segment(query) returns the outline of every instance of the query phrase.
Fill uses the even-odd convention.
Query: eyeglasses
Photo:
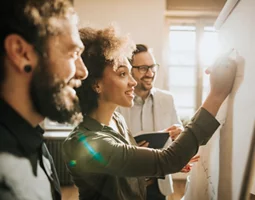
[[[132,66],[132,68],[137,68],[139,72],[143,74],[147,73],[150,68],[153,73],[154,73],[158,71],[159,65],[160,64],[154,64],[150,66]]]

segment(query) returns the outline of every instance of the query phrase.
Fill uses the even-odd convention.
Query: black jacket
[[[0,98],[0,200],[17,200],[21,199],[32,200],[61,200],[60,187],[59,182],[52,158],[46,146],[43,141],[43,131],[38,125],[35,129],[13,109],[5,102]]]

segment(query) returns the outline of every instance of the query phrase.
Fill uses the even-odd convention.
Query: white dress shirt
[[[136,95],[134,99],[134,105],[130,110],[132,118],[130,119],[131,125],[129,128],[133,136],[134,136],[141,132],[147,132],[156,131],[155,128],[155,123],[153,107],[153,95],[151,92],[145,100],[144,100],[140,97]]]

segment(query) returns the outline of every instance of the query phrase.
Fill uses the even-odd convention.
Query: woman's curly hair
[[[118,61],[124,58],[131,58],[132,54],[135,49],[135,45],[128,35],[124,36],[120,36],[116,28],[112,25],[104,29],[83,28],[79,30],[81,39],[85,47],[85,49],[81,56],[89,72],[88,78],[82,81],[82,86],[76,89],[77,95],[79,98],[82,111],[83,115],[88,114],[95,109],[98,105],[98,94],[94,91],[93,87],[97,80],[99,80],[102,78],[104,70],[106,66],[112,66],[115,70],[118,66]]]

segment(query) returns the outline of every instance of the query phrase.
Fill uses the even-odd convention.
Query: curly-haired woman
[[[77,126],[64,142],[64,155],[66,163],[76,185],[79,189],[79,199],[84,200],[146,200],[146,184],[145,177],[159,177],[180,171],[198,151],[199,145],[204,145],[211,137],[219,125],[214,116],[215,116],[220,106],[231,90],[235,75],[235,66],[232,61],[223,65],[219,63],[214,67],[211,73],[211,91],[206,100],[182,133],[168,148],[160,150],[139,147],[129,132],[124,120],[122,116],[114,111],[119,106],[132,106],[133,102],[134,94],[133,94],[136,83],[131,74],[131,68],[128,58],[131,58],[135,45],[127,36],[123,37],[119,36],[113,26],[99,30],[89,28],[81,29],[80,34],[82,40],[86,48],[82,55],[82,58],[88,70],[89,74],[88,78],[84,80],[81,87],[77,89],[77,94],[80,100],[80,104],[84,118],[82,123]]]

